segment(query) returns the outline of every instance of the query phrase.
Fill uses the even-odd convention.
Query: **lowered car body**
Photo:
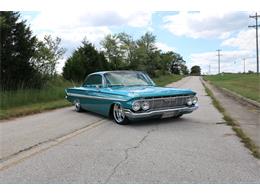
[[[168,87],[160,87],[156,86],[149,76],[143,72],[133,71],[106,71],[102,72],[98,72],[88,75],[85,81],[81,87],[69,88],[65,90],[67,100],[74,104],[77,111],[86,110],[100,114],[109,117],[113,117],[118,124],[125,124],[132,120],[149,118],[154,117],[163,117],[161,118],[172,117],[176,118],[191,112],[198,108],[196,93],[188,89],[180,89]]]

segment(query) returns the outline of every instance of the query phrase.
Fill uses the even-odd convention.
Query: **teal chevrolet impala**
[[[126,124],[130,121],[155,117],[158,118],[165,118],[167,117],[178,118],[185,114],[191,113],[198,108],[196,93],[188,89],[180,89],[168,87],[158,87],[146,73],[135,71],[105,71],[101,72],[98,72],[88,75],[81,87],[69,88],[65,90],[67,100],[74,104],[76,111],[88,110],[108,117],[112,117],[117,124]]]

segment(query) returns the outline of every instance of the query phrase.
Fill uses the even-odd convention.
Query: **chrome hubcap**
[[[75,103],[75,107],[76,111],[79,111],[80,109],[80,104],[78,100],[76,100]]]
[[[116,104],[114,106],[113,112],[114,118],[117,122],[121,123],[125,118],[125,115],[123,110],[121,106],[122,105]]]

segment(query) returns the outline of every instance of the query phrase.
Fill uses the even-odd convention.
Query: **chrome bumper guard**
[[[168,114],[172,114],[174,117],[174,115],[183,114],[191,113],[192,112],[198,108],[198,105],[193,105],[195,106],[189,107],[171,108],[159,110],[153,110],[145,112],[138,113],[132,112],[132,111],[128,109],[124,109],[124,112],[127,117],[131,119],[145,118],[148,117],[159,116],[167,113]]]

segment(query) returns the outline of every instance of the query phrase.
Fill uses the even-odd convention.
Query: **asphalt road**
[[[0,183],[260,183],[260,162],[251,155],[249,150],[245,148],[231,128],[225,124],[220,113],[215,109],[205,91],[198,77],[190,77],[175,84],[180,87],[194,89],[198,94],[200,108],[196,111],[179,119],[152,120],[135,123],[125,126],[121,126],[108,119],[89,113],[77,113],[71,108],[67,108],[26,117],[1,123],[1,159]]]

